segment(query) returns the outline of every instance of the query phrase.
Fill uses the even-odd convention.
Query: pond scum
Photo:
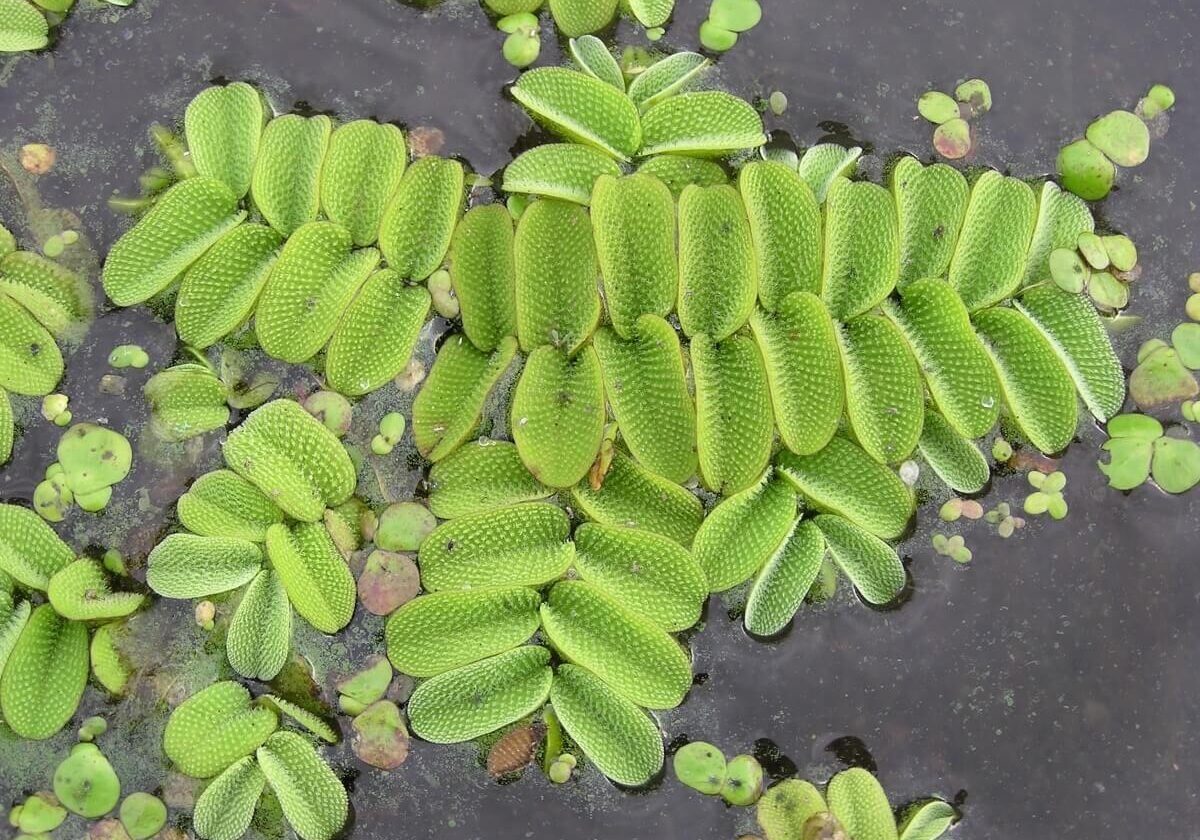
[[[756,108],[724,91],[694,89],[708,62],[693,52],[666,56],[631,79],[596,39],[572,50],[581,68],[543,67],[523,73],[512,97],[560,141],[528,149],[504,169],[501,204],[455,159],[411,154],[402,130],[363,119],[337,126],[329,116],[274,115],[257,89],[240,82],[204,90],[186,108],[182,141],[165,138],[177,181],[147,198],[148,210],[110,251],[102,288],[115,306],[173,305],[175,330],[195,358],[157,374],[145,390],[159,435],[181,441],[228,425],[231,409],[258,406],[224,439],[225,468],[201,476],[177,502],[179,527],[149,553],[145,584],[161,598],[198,599],[197,620],[212,625],[211,597],[240,590],[224,642],[231,676],[270,682],[290,659],[293,615],[327,635],[350,624],[360,592],[345,557],[364,548],[416,550],[421,594],[385,599],[387,656],[394,669],[419,681],[406,706],[408,728],[426,742],[455,743],[506,732],[487,763],[496,775],[519,770],[539,755],[552,780],[565,781],[581,758],[619,785],[644,786],[664,768],[664,738],[651,712],[678,707],[694,684],[690,654],[678,635],[698,624],[708,595],[746,588],[743,624],[756,637],[780,634],[810,595],[840,573],[868,605],[891,605],[905,589],[906,571],[892,544],[910,529],[915,495],[894,467],[919,456],[951,491],[972,495],[987,486],[991,467],[977,444],[1003,422],[1007,436],[1049,455],[1072,442],[1083,406],[1103,423],[1125,404],[1125,377],[1089,295],[1061,281],[1062,253],[1097,238],[1088,204],[1055,184],[896,158],[881,185],[853,178],[860,150],[820,144],[795,157],[770,155]],[[90,675],[115,694],[128,679],[118,642],[121,621],[152,600],[116,563],[78,556],[43,520],[101,508],[129,470],[130,446],[120,434],[82,422],[68,430],[33,507],[0,506],[0,714],[19,737],[44,740],[72,721]],[[196,801],[191,826],[205,840],[237,840],[268,789],[300,838],[330,840],[348,819],[348,794],[314,744],[339,738],[325,720],[287,701],[224,679],[189,697],[171,712],[162,747],[179,773],[210,781]],[[697,743],[674,757],[681,781],[739,805],[754,805],[766,839],[933,840],[958,818],[951,804],[926,799],[895,814],[874,777],[859,768],[836,775],[824,791],[794,778],[763,791],[762,767]],[[17,395],[51,395],[64,371],[56,338],[81,329],[90,305],[75,276],[7,239],[0,267],[0,388]],[[386,529],[362,498],[372,458],[343,445],[353,398],[415,382],[409,362],[434,308],[453,322],[411,406],[411,438],[431,467],[427,508],[410,504]],[[95,820],[117,807],[120,785],[85,724],[80,745],[55,774],[55,795],[36,794],[12,812],[12,823],[28,836],[53,831],[70,811]],[[235,396],[207,359],[208,348],[254,340],[274,360],[309,367],[328,390],[317,404]],[[383,659],[337,687],[358,733],[408,745],[404,723],[385,693],[392,671]],[[120,808],[126,834],[148,838],[164,825],[151,802]],[[403,416],[389,415],[373,448],[383,459],[406,430]],[[12,446],[12,410],[3,391],[0,441],[6,458]],[[486,409],[499,400],[506,418],[478,437]],[[406,558],[375,551],[373,573]],[[1128,428],[1139,444],[1162,433]],[[404,761],[383,748],[377,767]]]

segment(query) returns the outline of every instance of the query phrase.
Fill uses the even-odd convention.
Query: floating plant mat
[[[1003,406],[1034,445],[1053,451],[1068,444],[1078,420],[1077,394],[1124,388],[1107,344],[1064,341],[1018,302],[1049,277],[1029,260],[1028,242],[1048,237],[1047,193],[993,173],[951,184],[965,198],[941,232],[957,243],[928,276],[896,291],[905,255],[933,248],[921,192],[897,175],[881,186],[851,179],[819,161],[846,159],[836,148],[814,147],[794,169],[777,162],[709,162],[744,155],[763,141],[761,122],[745,102],[715,91],[669,95],[640,114],[581,74],[561,69],[517,82],[518,98],[572,143],[526,163],[519,194],[535,198],[519,215],[465,187],[469,175],[457,161],[425,155],[410,162],[403,135],[384,126],[292,116],[270,119],[254,89],[232,84],[193,102],[184,129],[196,171],[164,191],[107,260],[104,286],[113,300],[132,304],[177,287],[176,324],[188,313],[217,347],[250,321],[265,352],[283,362],[304,365],[348,398],[405,383],[436,292],[432,278],[446,259],[463,329],[446,336],[409,412],[415,445],[433,464],[430,507],[449,499],[446,522],[431,522],[412,511],[390,547],[361,501],[389,455],[342,445],[334,412],[277,398],[243,419],[224,445],[225,470],[205,475],[179,504],[180,531],[162,540],[149,558],[149,587],[167,599],[220,598],[229,666],[246,679],[272,680],[286,666],[293,632],[339,632],[355,611],[353,576],[341,555],[364,547],[413,552],[424,594],[397,606],[387,624],[387,650],[398,670],[421,680],[407,705],[412,733],[432,742],[480,737],[540,715],[548,699],[579,756],[623,784],[642,784],[659,771],[663,745],[650,710],[677,706],[692,683],[690,662],[674,633],[692,626],[708,593],[750,583],[745,625],[762,636],[782,629],[831,563],[871,604],[886,605],[904,588],[904,569],[890,544],[908,528],[915,502],[894,468],[914,457],[934,423],[962,459],[994,427]],[[346,806],[310,753],[277,730],[284,708],[261,697],[229,704],[246,730],[217,740],[232,750],[196,772],[219,774],[197,806],[196,826],[207,837],[241,833],[212,815],[246,815],[269,784],[288,821],[306,839],[336,833]],[[154,407],[171,408],[171,429],[206,433],[229,398],[206,377],[202,394],[187,376],[147,393]],[[348,704],[361,733],[389,730],[390,714],[370,692]],[[166,748],[181,770],[202,744]],[[1065,329],[1090,329],[1101,322],[1085,307]],[[414,649],[447,657],[413,666]],[[385,445],[404,435],[379,427]]]

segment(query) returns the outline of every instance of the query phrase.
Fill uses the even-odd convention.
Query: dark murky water
[[[1127,497],[1106,488],[1094,464],[1100,435],[1091,429],[1065,460],[1071,514],[1064,523],[1036,523],[1005,543],[980,526],[965,531],[976,560],[962,568],[928,550],[929,509],[908,548],[917,589],[900,612],[872,612],[839,599],[828,608],[803,610],[794,630],[777,644],[752,642],[714,603],[707,628],[693,640],[698,671],[710,675],[663,723],[670,737],[704,737],[733,754],[770,738],[807,778],[824,778],[866,749],[894,801],[967,791],[960,836],[982,840],[1193,836],[1200,812],[1199,686],[1200,576],[1194,545],[1199,497],[1167,498],[1146,487]],[[1029,177],[1051,169],[1055,150],[1103,110],[1132,106],[1151,81],[1172,83],[1181,96],[1170,133],[1102,209],[1110,225],[1138,241],[1145,270],[1131,309],[1147,321],[1119,341],[1127,365],[1138,342],[1181,320],[1188,272],[1200,267],[1194,253],[1200,173],[1193,150],[1200,133],[1193,59],[1200,9],[1186,0],[1137,3],[1021,0],[1003,3],[872,0],[839,3],[773,0],[761,25],[719,63],[725,85],[746,96],[785,90],[791,106],[771,123],[809,144],[825,134],[820,121],[835,120],[879,150],[928,150],[930,127],[913,116],[916,95],[975,74],[990,81],[997,105],[982,121],[980,161]],[[137,175],[155,159],[144,134],[150,121],[175,121],[187,99],[214,77],[247,78],[263,86],[281,110],[301,101],[318,110],[440,127],[450,151],[488,173],[507,161],[529,122],[501,93],[513,74],[500,56],[500,39],[472,1],[454,0],[429,13],[386,0],[145,0],[122,14],[82,0],[51,55],[0,60],[0,150],[42,140],[58,148],[60,164],[38,183],[47,204],[80,213],[85,231],[106,248],[128,223],[104,206],[109,194],[135,192]],[[404,768],[389,775],[366,769],[345,750],[335,761],[352,782],[357,838],[731,838],[748,828],[753,813],[696,796],[670,780],[646,795],[623,794],[596,779],[553,790],[538,773],[501,788],[477,768],[474,748],[418,747]],[[160,604],[139,622],[168,641],[155,654],[158,680],[118,710],[104,744],[129,790],[160,784],[158,695],[213,674],[220,651],[206,651],[184,604]],[[190,455],[174,452],[179,474],[165,478],[145,453],[104,517],[73,516],[60,532],[77,544],[122,545],[135,567],[153,541],[184,481],[217,461],[216,445]],[[100,396],[95,386],[113,344],[137,340],[162,367],[175,352],[172,329],[139,310],[106,314],[72,358],[65,384],[76,419],[138,420],[144,410],[137,394],[151,370],[130,373],[126,397]],[[46,783],[73,738],[66,733],[32,750],[0,734],[0,806]],[[0,476],[0,498],[27,498],[50,459],[54,435],[39,421]],[[335,642],[314,635],[298,640],[325,679],[332,663],[379,646],[380,621],[366,621]],[[681,0],[669,45],[691,49],[706,2]],[[1020,478],[1000,478],[987,501],[1018,501],[1027,491]],[[0,217],[18,219],[8,187],[0,190]]]

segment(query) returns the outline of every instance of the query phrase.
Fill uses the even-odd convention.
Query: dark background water
[[[1200,806],[1198,643],[1200,639],[1200,569],[1196,557],[1197,495],[1169,498],[1145,487],[1127,496],[1106,488],[1094,464],[1101,434],[1089,426],[1064,461],[1071,513],[1064,523],[1037,522],[1006,543],[979,525],[964,531],[976,557],[967,567],[935,556],[927,545],[936,510],[923,510],[918,533],[906,547],[917,588],[910,603],[895,613],[870,612],[843,597],[827,608],[803,610],[792,633],[775,644],[752,641],[714,603],[705,631],[693,640],[697,671],[709,675],[683,707],[662,718],[669,737],[705,738],[734,754],[768,737],[810,778],[823,779],[843,765],[829,745],[849,735],[862,740],[895,804],[927,794],[966,795],[958,836],[976,838],[1196,837]],[[1181,319],[1188,272],[1200,267],[1194,254],[1200,175],[1193,150],[1200,131],[1193,58],[1200,8],[1187,0],[1130,3],[1081,0],[1009,0],[1005,3],[775,0],[765,3],[765,20],[719,62],[722,84],[745,97],[785,90],[791,105],[769,124],[811,144],[835,121],[883,155],[900,147],[928,155],[930,126],[915,117],[914,98],[930,87],[950,90],[958,79],[980,75],[991,84],[996,108],[981,120],[979,161],[1025,177],[1051,170],[1055,151],[1101,112],[1134,104],[1151,82],[1168,82],[1180,93],[1170,132],[1101,209],[1107,224],[1136,238],[1144,267],[1131,310],[1147,319],[1119,342],[1127,366],[1140,339],[1166,334]],[[82,0],[52,53],[0,61],[0,149],[40,140],[58,148],[60,165],[37,184],[48,204],[72,208],[104,248],[129,224],[104,206],[109,194],[135,192],[137,175],[155,160],[143,131],[151,121],[174,122],[188,99],[213,77],[244,78],[260,83],[283,111],[300,101],[316,109],[441,128],[447,152],[463,155],[482,173],[504,165],[530,124],[502,92],[515,73],[500,57],[500,37],[472,1],[422,11],[387,0],[145,0],[123,13]],[[410,762],[391,775],[368,769],[343,751],[336,766],[353,778],[354,835],[363,838],[731,838],[749,828],[753,813],[698,796],[669,779],[648,794],[624,794],[593,777],[556,789],[535,773],[510,786],[494,785],[476,765],[474,749],[416,745]],[[104,357],[121,340],[142,342],[160,367],[174,352],[170,329],[135,311],[105,315],[73,358],[65,384],[78,419],[138,417],[141,374],[132,375],[127,399],[94,396]],[[45,773],[72,742],[68,732],[35,752],[0,737],[0,806],[48,782]],[[0,476],[0,497],[27,499],[56,439],[39,421]],[[111,739],[123,777],[154,786],[158,723]],[[682,0],[666,44],[692,49],[707,3]],[[343,641],[301,640],[333,657],[361,652],[378,633],[378,624]],[[986,503],[1017,501],[1028,491],[1022,478],[998,478]],[[179,490],[165,479],[139,511],[152,519]],[[166,634],[190,623],[185,608],[156,606]],[[68,538],[93,539],[84,525],[61,529]],[[1,188],[0,209],[11,222],[15,205]],[[639,35],[623,25],[617,37],[638,44]],[[560,57],[548,38],[542,62]]]

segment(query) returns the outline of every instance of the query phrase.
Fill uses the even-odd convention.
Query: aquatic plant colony
[[[710,594],[735,592],[748,633],[776,637],[808,600],[826,598],[840,576],[866,604],[882,608],[902,598],[907,573],[893,545],[908,532],[916,508],[911,474],[921,461],[952,494],[975,495],[989,484],[993,460],[1009,464],[1016,448],[1053,455],[1071,444],[1083,409],[1109,426],[1112,484],[1128,489],[1152,477],[1171,493],[1200,480],[1200,450],[1145,414],[1122,414],[1127,386],[1102,318],[1126,305],[1137,254],[1127,237],[1099,232],[1086,201],[1057,184],[895,157],[882,184],[854,177],[861,149],[821,143],[797,155],[769,148],[758,109],[727,92],[700,88],[709,59],[692,52],[671,53],[631,73],[587,27],[571,27],[574,66],[528,69],[511,95],[556,141],[530,148],[506,166],[499,188],[387,124],[275,113],[258,90],[241,81],[200,91],[185,110],[182,136],[156,130],[168,164],[145,179],[140,218],[106,257],[102,289],[116,308],[147,304],[172,318],[186,360],[154,374],[144,390],[156,436],[175,443],[226,429],[223,468],[203,474],[176,502],[178,526],[148,553],[144,588],[112,552],[96,558],[65,543],[50,524],[104,509],[134,460],[129,440],[101,423],[77,422],[57,388],[65,367],[58,343],[78,340],[93,312],[87,281],[48,256],[0,243],[0,459],[14,448],[12,395],[42,398],[42,415],[66,429],[31,506],[0,504],[0,715],[20,738],[47,739],[73,721],[89,679],[119,696],[132,676],[121,648],[122,622],[158,598],[193,601],[197,623],[213,628],[217,601],[234,605],[223,637],[227,674],[172,709],[161,745],[177,772],[205,781],[189,824],[205,840],[237,840],[268,795],[303,840],[330,840],[348,820],[348,793],[317,747],[340,737],[327,719],[263,688],[290,662],[295,620],[325,635],[343,632],[359,607],[386,617],[386,651],[336,686],[362,761],[385,770],[401,765],[412,734],[429,743],[484,742],[489,773],[502,778],[536,762],[558,784],[589,766],[622,786],[645,786],[664,769],[664,737],[652,712],[678,707],[694,682],[688,645]],[[895,813],[875,778],[859,768],[837,774],[824,790],[794,778],[765,789],[759,762],[695,741],[673,753],[673,772],[696,791],[752,807],[766,839],[933,840],[959,817],[952,804],[929,798]],[[48,792],[32,795],[9,816],[23,835],[44,836],[73,812],[94,821],[119,809],[120,828],[136,840],[158,834],[169,814],[149,793],[126,796],[99,745],[105,722],[90,717]],[[1146,349],[1130,390],[1141,408],[1195,397],[1195,324]],[[1174,103],[1156,86],[1157,112],[1102,118],[1081,143],[1123,167],[1144,161],[1150,120]],[[407,434],[430,467],[427,499],[373,507],[371,489]],[[243,383],[224,361],[239,350],[307,371],[322,387],[298,401],[278,394],[274,378]],[[941,127],[991,108],[990,92],[977,79],[965,90],[921,97],[921,113]],[[383,413],[369,448],[343,442],[355,411],[383,391],[414,392],[410,410]],[[1025,513],[1066,515],[1062,473],[1033,473]],[[659,27],[673,4],[633,2],[632,14]],[[734,34],[746,19],[735,19],[717,2],[707,26]],[[121,346],[109,358],[114,366],[146,366],[142,348]],[[390,696],[393,670],[417,681],[407,701]],[[434,335],[439,349],[426,377],[414,351]],[[540,4],[490,1],[497,14],[532,14]],[[979,503],[954,498],[942,518],[955,519]],[[939,552],[967,560],[966,546],[934,538]],[[572,4],[549,3],[561,29]],[[1006,504],[994,523],[1018,527]],[[358,579],[347,559],[368,554]]]

